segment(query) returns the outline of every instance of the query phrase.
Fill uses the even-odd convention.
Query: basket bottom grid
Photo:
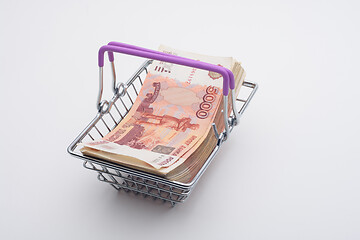
[[[184,202],[190,192],[190,188],[183,188],[183,189],[171,186],[154,181],[139,177],[113,169],[94,163],[88,161],[84,161],[84,167],[90,170],[96,171],[99,175],[97,177],[99,181],[104,182],[109,184],[117,190],[122,190],[128,193],[133,193],[136,195],[141,195],[145,198],[149,198],[155,200],[159,200],[170,203],[173,207],[177,203]]]

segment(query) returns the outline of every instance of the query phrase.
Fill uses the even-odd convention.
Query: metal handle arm
[[[192,60],[190,59],[179,56],[177,56],[162,52],[144,48],[128,44],[113,41],[108,43],[108,45],[109,45],[121,47],[128,48],[132,49],[146,52],[151,53],[157,54],[165,56],[175,57],[179,59],[188,60]],[[225,69],[227,72],[229,77],[229,81],[230,89],[235,89],[235,81],[233,73],[229,69],[225,68]],[[109,61],[112,62],[114,61],[114,57],[113,52],[109,51],[108,50]]]
[[[223,76],[223,92],[224,96],[227,96],[229,92],[229,83],[231,74],[233,79],[233,74],[229,69],[229,72],[223,67],[203,62],[185,58],[172,55],[168,54],[162,54],[146,51],[130,48],[121,47],[110,45],[105,45],[100,48],[98,56],[98,64],[101,69],[104,64],[104,52],[116,52],[140,57],[172,63],[181,65],[191,67],[207,70],[219,73]],[[110,53],[109,58],[113,60]]]

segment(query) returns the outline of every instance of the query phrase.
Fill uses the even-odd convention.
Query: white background
[[[117,1],[0,1],[0,102],[1,106],[0,131],[1,166],[0,171],[0,239],[261,239],[360,239],[360,203],[359,93],[360,25],[359,2],[355,1],[177,1]],[[98,181],[95,173],[83,169],[81,161],[68,155],[65,148],[94,116],[98,84],[97,49],[110,41],[118,41],[155,49],[162,43],[176,48],[210,55],[233,56],[242,61],[248,79],[259,83],[260,87],[242,120],[185,203],[172,208],[120,192]],[[118,70],[125,82],[131,72],[138,67],[133,58],[117,56]],[[110,79],[106,78],[105,88],[110,95]]]

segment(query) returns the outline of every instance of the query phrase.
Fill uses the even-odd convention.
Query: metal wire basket
[[[153,60],[149,60],[145,62],[125,84],[119,84],[111,101],[111,107],[104,111],[100,108],[94,119],[88,125],[76,138],[69,146],[67,150],[71,155],[84,161],[83,166],[87,169],[94,171],[98,173],[97,179],[109,184],[118,190],[140,194],[144,197],[149,197],[155,200],[158,199],[169,203],[173,206],[177,203],[185,201],[198,181],[217,153],[222,143],[226,140],[226,135],[218,133],[214,124],[213,125],[214,133],[218,140],[218,142],[211,154],[197,174],[191,182],[186,184],[174,181],[170,181],[165,178],[134,169],[93,157],[83,155],[79,150],[78,143],[89,141],[103,137],[116,127],[129,111],[135,100],[139,92],[147,73],[147,67],[151,64]],[[245,81],[240,91],[241,98],[236,99],[236,109],[240,109],[237,116],[241,116],[255,93],[258,87],[256,83]],[[229,133],[237,123],[233,121],[229,121]],[[99,100],[101,99],[102,87],[102,82],[100,82],[100,89]],[[232,119],[233,112],[230,118]]]

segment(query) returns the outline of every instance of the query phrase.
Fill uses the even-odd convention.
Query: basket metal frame
[[[158,199],[169,203],[173,206],[177,203],[184,202],[187,198],[198,181],[218,152],[222,143],[227,140],[227,136],[223,133],[218,133],[215,123],[212,124],[214,134],[218,141],[213,151],[197,174],[190,183],[183,183],[175,181],[170,181],[162,177],[93,157],[83,155],[79,150],[77,144],[82,142],[86,137],[90,137],[90,140],[96,138],[92,136],[91,132],[98,133],[99,137],[105,136],[109,132],[116,127],[119,122],[123,119],[130,110],[133,103],[142,85],[143,81],[140,75],[147,72],[147,68],[154,60],[146,60],[125,84],[119,83],[111,101],[111,108],[104,111],[101,107],[95,117],[67,148],[69,154],[84,161],[83,166],[87,169],[92,170],[98,173],[98,180],[108,183],[116,189],[143,195],[143,197],[151,197],[155,200]],[[241,89],[248,88],[250,92],[245,99],[236,99],[236,103],[241,105],[236,117],[233,112],[228,120],[230,133],[237,124],[238,119],[243,113],[256,92],[258,84],[251,82],[245,80]],[[105,116],[111,116],[106,120]],[[125,105],[127,101],[130,106]],[[114,113],[118,112],[118,117]],[[99,128],[100,124],[104,128]],[[122,108],[123,112],[118,109]],[[132,95],[128,94],[132,91]],[[138,86],[136,88],[136,81]]]

